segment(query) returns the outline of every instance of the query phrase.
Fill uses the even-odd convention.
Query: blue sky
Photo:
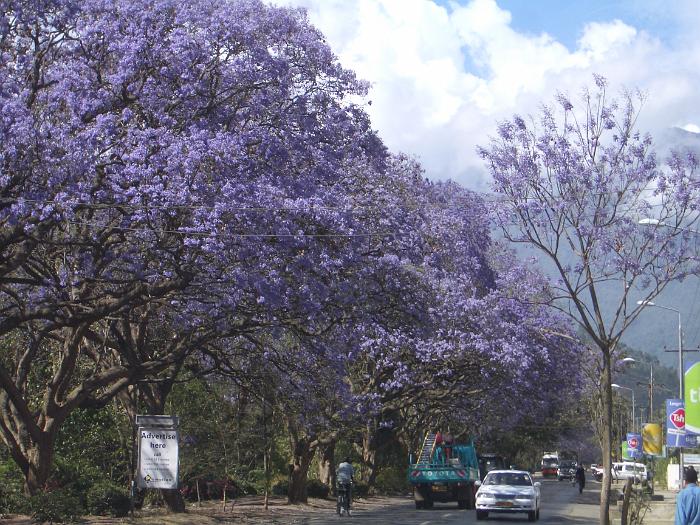
[[[472,189],[485,190],[489,182],[475,149],[488,142],[498,122],[517,114],[535,114],[543,103],[550,103],[558,91],[575,97],[584,86],[591,86],[593,74],[605,75],[614,93],[624,89],[639,89],[648,95],[639,123],[641,131],[662,134],[674,126],[700,133],[700,40],[697,36],[700,25],[699,0],[626,0],[620,1],[584,0],[270,0],[278,4],[306,7],[310,19],[324,34],[342,64],[371,83],[368,111],[374,125],[390,149],[417,156],[432,179],[453,179]]]
[[[668,1],[648,0],[625,1],[603,0],[497,0],[498,5],[512,14],[512,28],[525,33],[536,34],[544,32],[552,36],[572,50],[576,48],[576,42],[583,32],[585,24],[589,22],[603,22],[614,19],[620,19],[638,28],[649,32],[668,42],[674,39],[675,18],[670,13]],[[439,1],[435,2],[449,9],[452,1]],[[462,1],[457,3],[463,5],[469,2]]]

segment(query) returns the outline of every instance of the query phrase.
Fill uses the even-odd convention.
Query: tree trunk
[[[165,503],[169,511],[175,513],[182,513],[186,512],[184,500],[179,490],[175,489],[160,489]]]
[[[332,489],[335,485],[335,461],[334,459],[336,442],[332,442],[328,444],[319,445],[319,463],[318,472],[320,481]]]
[[[369,487],[374,487],[376,481],[377,471],[376,458],[377,460],[377,451],[373,444],[374,444],[374,440],[365,436],[363,439],[363,462],[364,472],[363,479]]]
[[[288,503],[305,503],[308,501],[307,486],[307,476],[309,467],[315,451],[310,445],[310,440],[306,437],[298,440],[294,448],[292,464],[289,467],[289,476]]]
[[[612,398],[611,375],[611,356],[609,351],[603,352],[603,371],[601,385],[602,392],[603,424],[602,435],[604,476],[600,494],[600,512],[599,519],[600,525],[610,525],[609,516],[611,481],[611,471],[612,463],[611,459],[612,449]]]
[[[53,439],[49,439],[46,435],[41,437],[47,437],[39,443],[32,443],[26,453],[27,462],[24,471],[25,478],[24,491],[27,496],[32,496],[44,490],[50,475],[53,458]]]
[[[365,427],[362,438],[362,458],[363,462],[362,479],[369,487],[373,487],[376,481],[377,471],[377,445],[376,432],[377,426],[375,421],[371,420],[369,424]]]

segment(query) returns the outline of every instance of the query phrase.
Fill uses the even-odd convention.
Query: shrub
[[[256,495],[264,493],[264,483],[260,489],[257,484],[246,481],[240,481],[236,483],[237,489],[238,489],[237,494],[244,495]]]
[[[353,485],[352,489],[353,493],[353,497],[366,497],[369,493],[369,484],[358,482]]]
[[[77,521],[84,512],[80,499],[75,493],[67,489],[58,489],[51,492],[46,492],[35,495],[29,499],[29,510],[34,521],[39,522],[60,523]]]
[[[394,467],[388,467],[381,470],[376,477],[375,487],[378,492],[382,494],[405,494],[408,490],[408,484],[406,478],[406,471],[404,468]]]
[[[27,513],[27,502],[23,488],[23,479],[19,471],[14,462],[8,461],[0,461],[0,518],[5,514],[17,513],[22,514]]]
[[[280,480],[276,482],[272,485],[271,491],[273,495],[282,496],[287,496],[288,494],[289,484],[288,480],[284,479],[285,480]]]
[[[129,513],[130,507],[130,500],[128,492],[126,489],[110,481],[103,481],[91,486],[87,493],[87,509],[91,514],[96,515],[119,517],[124,517]]]
[[[309,497],[325,499],[328,497],[330,488],[319,480],[315,479],[312,479],[307,481],[307,493]]]

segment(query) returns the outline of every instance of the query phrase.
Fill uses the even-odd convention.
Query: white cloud
[[[494,0],[472,0],[464,5],[453,2],[449,10],[429,0],[274,0],[278,3],[307,7],[311,21],[323,32],[344,66],[353,69],[372,84],[370,95],[373,104],[367,108],[375,127],[392,150],[415,154],[423,163],[431,178],[453,178],[470,187],[483,189],[484,169],[475,152],[476,144],[486,144],[497,122],[516,112],[522,114],[535,113],[542,102],[550,103],[556,90],[567,91],[575,95],[583,85],[591,85],[593,72],[607,76],[612,86],[638,87],[650,94],[640,122],[651,132],[684,122],[700,121],[696,89],[700,75],[700,51],[697,41],[677,34],[678,48],[671,49],[649,34],[619,20],[591,22],[584,26],[575,50],[570,50],[545,33],[535,35],[520,33],[512,29],[510,13],[500,8]]]
[[[687,124],[683,126],[681,126],[681,130],[682,129],[689,132],[697,134],[700,134],[700,126],[699,126],[695,124]]]

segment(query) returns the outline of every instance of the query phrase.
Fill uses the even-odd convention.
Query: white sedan
[[[533,482],[530,473],[526,471],[504,470],[494,470],[489,472],[482,482],[477,481],[478,490],[476,496],[476,519],[481,520],[487,518],[490,512],[499,513],[527,513],[529,522],[539,520],[540,498],[540,482]]]

